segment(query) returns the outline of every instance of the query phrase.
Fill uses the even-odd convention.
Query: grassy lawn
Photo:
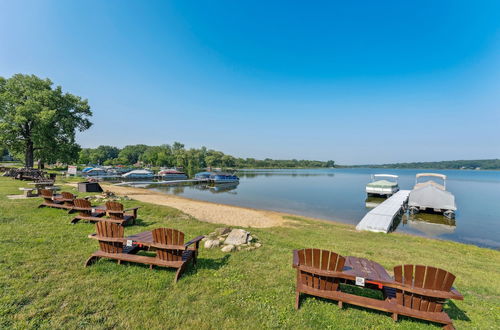
[[[464,295],[465,301],[453,301],[445,306],[457,328],[497,328],[500,324],[500,252],[452,242],[433,240],[401,234],[381,234],[366,232],[356,232],[352,226],[294,218],[295,222],[288,227],[250,230],[264,243],[260,249],[227,254],[220,251],[201,249],[197,269],[191,269],[174,285],[174,270],[158,268],[151,270],[146,266],[131,264],[119,265],[113,261],[101,260],[89,268],[83,268],[85,260],[97,247],[97,242],[86,237],[94,231],[94,225],[82,222],[76,225],[69,224],[72,217],[62,210],[44,208],[37,209],[40,199],[20,200],[7,200],[6,195],[20,193],[18,188],[27,184],[7,178],[0,178],[0,328],[72,328],[81,327],[104,328],[235,328],[246,329],[269,328],[390,328],[413,329],[439,328],[435,324],[403,317],[395,324],[387,314],[347,305],[341,311],[335,303],[312,297],[303,298],[300,311],[294,309],[295,271],[291,268],[292,250],[297,248],[314,247],[332,250],[344,255],[370,258],[391,270],[396,265],[406,263],[426,264],[445,269],[458,276],[454,286]],[[127,235],[159,227],[172,227],[183,231],[188,239],[211,232],[220,225],[201,222],[175,209],[127,200],[126,206],[140,205],[138,225],[124,228]]]

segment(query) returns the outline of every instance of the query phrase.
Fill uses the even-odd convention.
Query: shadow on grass
[[[374,299],[383,300],[382,292],[365,288],[364,289],[349,285],[345,285],[341,284],[342,292],[353,294]],[[471,322],[470,318],[466,314],[466,313],[456,306],[453,301],[449,300],[444,306],[443,311],[449,315],[452,320],[457,320]],[[378,314],[382,316],[390,316],[391,313],[365,307],[344,303],[343,309],[353,309],[361,311],[368,311],[371,313]],[[315,300],[327,303],[336,304],[337,301],[301,293],[301,299],[300,297],[301,305],[308,299],[315,299]],[[432,322],[402,315],[399,315],[399,319],[425,324],[439,324]]]
[[[196,268],[202,269],[217,270],[218,270],[227,264],[228,261],[231,256],[230,254],[226,254],[224,257],[217,259],[198,259]]]
[[[130,224],[129,226],[147,227],[153,225],[157,223],[154,221],[148,221],[150,222],[145,221],[140,218],[137,218],[134,225]]]

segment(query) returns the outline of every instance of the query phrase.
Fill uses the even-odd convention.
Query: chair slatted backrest
[[[65,199],[71,199],[71,200],[75,199],[75,197],[72,193],[66,192],[61,192],[62,198]]]
[[[166,245],[177,245],[182,246],[184,243],[184,233],[175,229],[167,228],[157,228],[152,231],[153,237],[153,242]],[[169,261],[182,261],[182,256],[183,250],[177,249],[157,249],[156,257],[162,260]]]
[[[45,202],[49,203],[53,203],[53,191],[51,190],[46,189],[42,189],[41,188],[40,193],[45,201]]]
[[[113,201],[109,201],[107,202],[106,203],[106,211],[111,219],[118,220],[123,220],[124,216],[123,212],[124,208],[123,204]]]
[[[96,223],[96,227],[97,235],[101,237],[110,238],[124,238],[124,228],[118,224],[105,221],[100,221]],[[107,253],[122,253],[123,249],[123,242],[110,242],[102,240],[99,240],[100,250]]]
[[[90,217],[92,214],[92,209],[91,204],[88,200],[82,199],[75,199],[74,201],[74,205],[78,210],[80,216],[86,217]]]
[[[64,203],[65,205],[69,205],[73,206],[74,205],[74,201],[75,197],[72,193],[66,192],[61,192],[61,195],[64,200],[65,200]]]
[[[299,264],[300,265],[311,267],[319,270],[334,271],[342,272],[345,262],[345,258],[338,254],[330,251],[317,249],[304,249],[298,250]],[[298,279],[304,285],[316,289],[331,291],[338,291],[339,279],[334,277],[326,276],[322,276],[301,270]]]
[[[394,273],[395,281],[405,286],[419,288],[449,292],[451,289],[456,276],[442,269],[429,266],[417,265],[402,265],[394,267]],[[398,289],[396,292],[397,303],[403,306],[420,311],[435,312],[441,312],[445,300],[441,298],[432,297],[421,295]]]

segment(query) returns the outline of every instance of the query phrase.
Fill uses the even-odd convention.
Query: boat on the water
[[[204,172],[200,172],[195,174],[195,179],[205,180],[210,179],[210,175],[214,174],[211,172],[206,171]]]
[[[239,177],[233,174],[220,172],[215,172],[217,173],[212,173],[209,178],[210,181],[217,184],[220,183],[226,183],[235,182],[239,182]]]
[[[188,178],[186,174],[183,172],[176,169],[163,169],[158,172],[158,176],[159,176],[164,180],[184,180]]]
[[[122,175],[122,178],[133,179],[153,179],[154,177],[154,173],[148,170],[142,169],[140,170],[133,170]]]
[[[397,175],[383,174],[373,174],[372,177],[372,181],[366,185],[366,193],[370,196],[386,196],[388,197],[399,191],[398,180],[399,177]],[[379,179],[381,178],[394,179],[391,181],[384,179]]]
[[[416,175],[416,180],[414,188],[409,194],[408,205],[411,215],[423,211],[432,211],[437,213],[441,213],[448,218],[454,218],[456,209],[455,197],[453,194],[446,190],[446,175],[434,173],[420,173]],[[438,178],[442,180],[442,184],[438,183],[435,181],[431,180],[419,182],[419,178],[427,177]]]
[[[109,173],[103,168],[96,167],[94,168],[86,168],[83,170],[82,171],[82,175],[86,176],[95,177],[105,176]]]
[[[239,183],[240,182],[228,182],[226,183],[222,183],[214,185],[209,188],[212,193],[221,193],[226,192],[237,193],[232,191],[238,187]]]

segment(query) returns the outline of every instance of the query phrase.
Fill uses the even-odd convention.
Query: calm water
[[[349,169],[311,169],[309,170],[266,170],[242,171],[238,173],[241,179],[239,185],[220,186],[216,189],[204,185],[182,186],[150,186],[151,189],[195,199],[233,205],[278,211],[319,218],[339,221],[356,225],[370,209],[368,206],[384,201],[380,199],[367,199],[364,189],[366,184],[370,181],[370,175],[377,173],[389,173],[399,175],[399,189],[409,189],[413,187],[416,173],[426,171],[420,170]],[[420,214],[403,217],[396,230],[413,234],[467,243],[500,250],[500,171],[441,170],[436,172],[448,175],[447,189],[455,195],[458,209],[455,220],[449,220],[439,215]]]

